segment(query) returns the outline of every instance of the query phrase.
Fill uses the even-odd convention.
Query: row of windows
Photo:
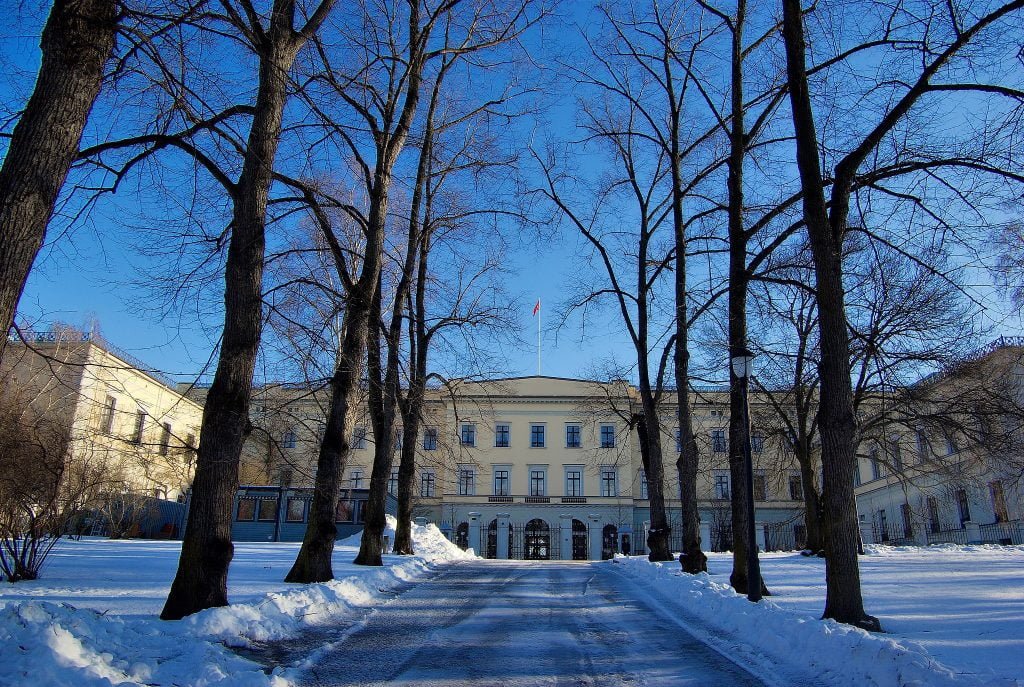
[[[564,495],[568,497],[579,497],[586,496],[584,485],[584,468],[580,466],[566,466],[564,474]],[[548,471],[546,467],[530,467],[528,471],[528,495],[542,497],[548,495]],[[603,497],[614,497],[619,495],[617,469],[613,467],[601,467],[599,475],[599,495]],[[457,494],[464,496],[476,495],[476,471],[473,467],[463,466],[457,470]],[[511,469],[507,467],[493,469],[493,496],[511,496]],[[426,483],[421,481],[421,496],[432,496],[434,492],[434,474],[425,472],[422,476],[423,481],[429,476],[429,494],[425,492]],[[646,479],[642,483],[642,491],[646,493]]]
[[[529,439],[529,447],[534,448],[543,448],[547,446],[546,424],[533,422],[530,426]],[[511,427],[509,423],[496,423],[494,430],[494,446],[500,448],[511,448]],[[565,424],[565,448],[582,448],[582,427],[578,424]],[[477,444],[477,432],[475,423],[462,423],[460,429],[460,445],[474,448]],[[616,430],[614,425],[604,424],[599,427],[599,447],[604,448],[614,448],[616,444]],[[436,446],[436,429],[432,443]],[[428,448],[425,441],[424,448]]]
[[[868,466],[871,480],[881,479],[891,472],[898,473],[904,469],[904,458],[901,446],[903,440],[898,436],[894,436],[884,442],[884,457],[882,453],[882,446],[876,445],[871,448],[868,459]],[[915,435],[916,448],[918,461],[922,462],[936,455],[926,430],[916,430]],[[951,434],[944,434],[942,438],[946,456],[955,456],[960,450],[955,437]],[[859,486],[863,482],[859,462],[855,471],[855,484]]]
[[[714,471],[714,498],[718,500],[727,500],[731,498],[731,477],[728,471]],[[764,470],[756,470],[753,475],[753,492],[755,501],[766,501],[769,497],[767,486],[767,477]],[[797,474],[788,476],[788,496],[790,500],[799,501],[803,500],[803,489],[801,476]]]
[[[100,418],[100,431],[105,434],[110,435],[114,434],[115,419],[117,415],[117,398],[108,394],[105,399]],[[135,444],[142,444],[150,418],[149,414],[143,409],[136,409],[132,430],[128,440]],[[173,435],[172,423],[163,421],[160,425],[160,436],[158,444],[158,453],[163,456],[168,455]],[[196,446],[196,437],[195,433],[189,433],[186,438],[184,448],[195,450]]]
[[[238,500],[235,520],[239,522],[274,522],[278,519],[279,500],[276,496],[262,498],[243,498]],[[361,500],[339,499],[336,508],[336,523],[362,523],[367,500]],[[286,507],[284,521],[290,523],[301,523],[307,521],[310,501],[308,498],[290,497],[286,500]]]

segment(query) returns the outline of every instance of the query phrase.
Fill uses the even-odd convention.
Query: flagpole
[[[540,303],[538,299],[537,322],[537,375],[541,376],[541,320],[542,314],[539,307]]]

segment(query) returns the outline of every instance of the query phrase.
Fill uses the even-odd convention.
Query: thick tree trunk
[[[403,555],[411,555],[415,553],[411,534],[415,481],[416,443],[420,424],[419,419],[422,408],[422,389],[410,390],[406,403],[407,411],[403,413],[403,442],[398,477],[398,492],[397,525],[393,547],[393,553]]]
[[[13,133],[0,173],[0,286],[0,356],[3,351],[19,300],[33,262],[40,248],[59,193],[78,150],[87,118],[101,87],[104,64],[112,54],[119,19],[118,4],[115,0],[56,0],[43,30],[41,42],[42,60],[35,88]]]
[[[234,208],[225,274],[225,322],[217,369],[205,404],[192,497],[177,573],[160,618],[177,619],[209,607],[227,605],[227,574],[233,551],[231,540],[232,506],[238,483],[238,465],[242,446],[249,431],[249,409],[253,373],[262,327],[262,278],[264,259],[266,210],[287,95],[288,73],[298,50],[291,33],[293,6],[284,1],[272,17],[270,43],[261,57],[255,113],[247,144],[242,172],[234,194]]]
[[[857,556],[858,527],[854,497],[855,443],[856,425],[853,411],[848,334],[842,280],[842,245],[845,226],[832,226],[826,206],[814,118],[809,95],[800,0],[783,0],[783,31],[787,60],[787,72],[795,136],[797,159],[803,193],[804,216],[811,245],[815,270],[821,358],[819,363],[820,397],[818,424],[822,447],[822,510],[826,518],[826,601],[824,617],[872,630],[881,629],[878,620],[864,612]],[[833,189],[833,203],[839,196],[849,200],[847,188]],[[845,206],[839,216],[845,218]]]

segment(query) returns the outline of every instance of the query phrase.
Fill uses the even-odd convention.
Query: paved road
[[[645,600],[630,595],[630,585],[599,566],[577,563],[526,563],[481,561],[453,565],[442,574],[411,587],[397,599],[374,612],[363,625],[328,650],[310,656],[312,665],[299,678],[304,685],[320,687],[355,685],[484,686],[698,685],[702,687],[762,685],[753,675],[706,646],[662,614],[653,613]]]

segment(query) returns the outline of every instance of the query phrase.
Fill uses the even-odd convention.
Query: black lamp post
[[[732,370],[740,385],[743,414],[743,435],[742,443],[746,475],[747,531],[748,546],[747,551],[747,597],[750,602],[758,602],[761,598],[761,580],[756,537],[751,440],[750,414],[748,392],[749,382],[752,372],[754,354],[747,347],[736,351],[731,360]]]

